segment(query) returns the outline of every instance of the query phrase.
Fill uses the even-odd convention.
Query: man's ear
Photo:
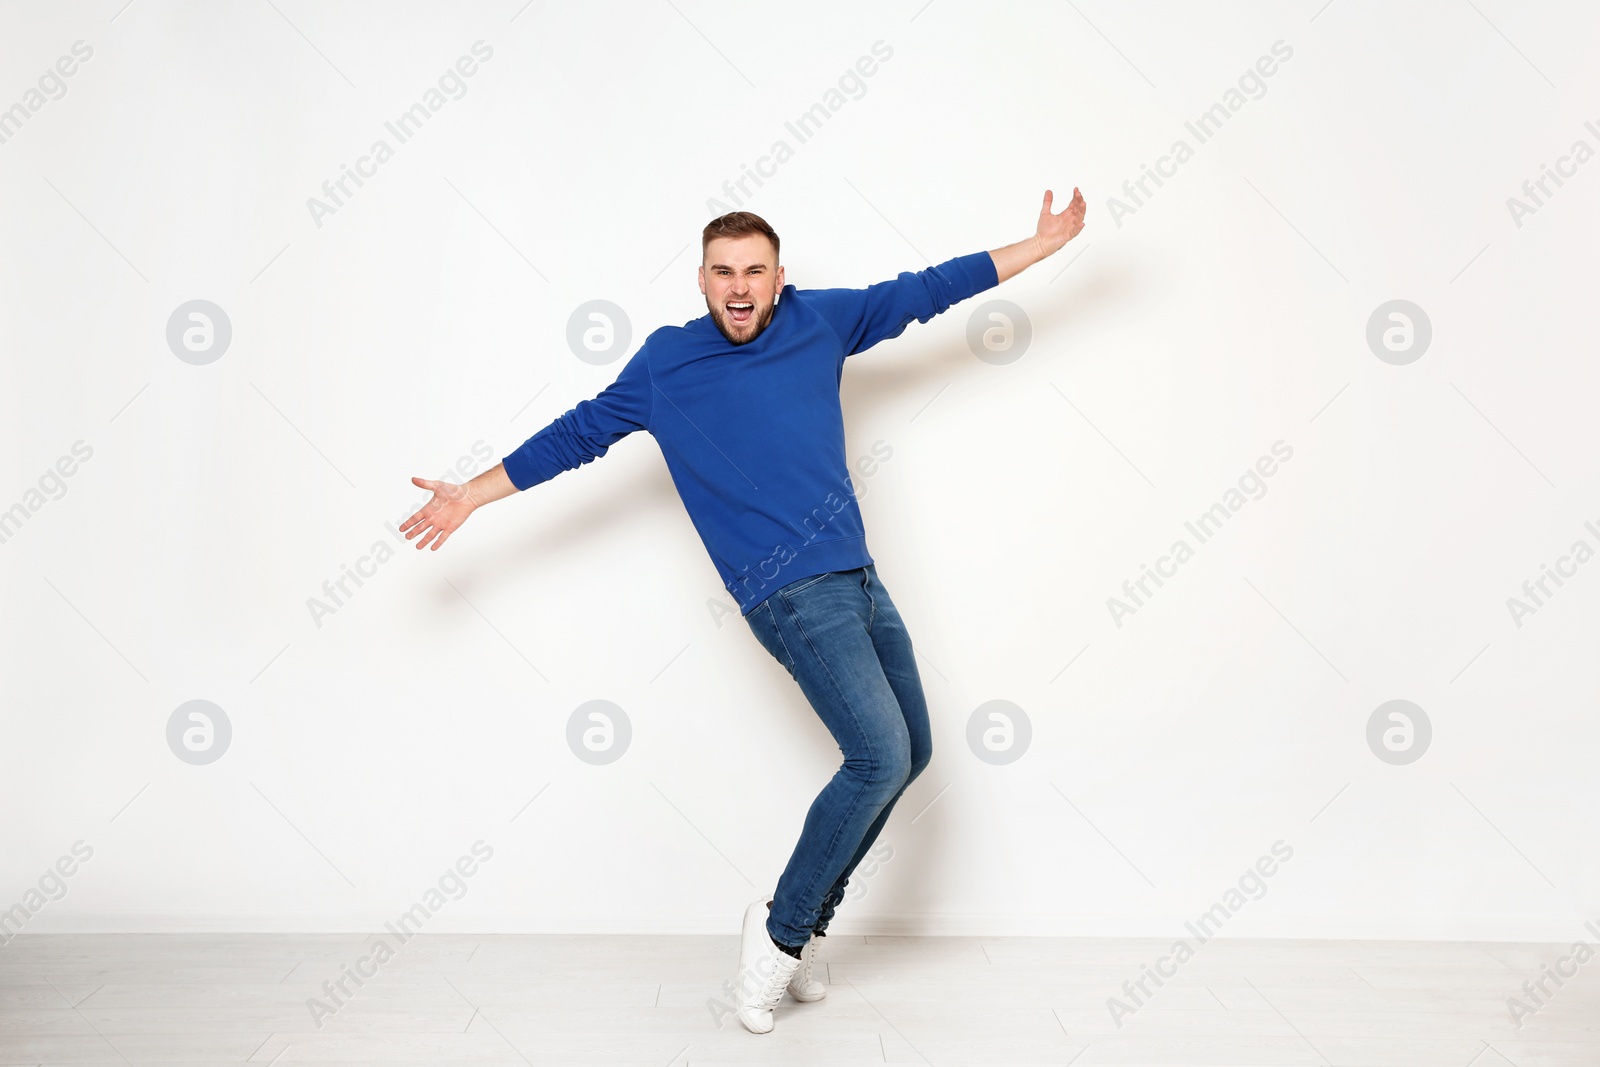
[[[779,292],[785,287],[785,278],[784,267],[781,265],[777,268],[776,287]],[[775,297],[776,300],[776,292]]]
[[[706,292],[704,267],[702,264],[698,269],[698,283],[700,292],[704,295]]]

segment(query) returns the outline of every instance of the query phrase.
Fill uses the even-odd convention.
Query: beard
[[[763,309],[759,304],[754,307],[751,318],[747,323],[741,325],[728,318],[725,307],[714,306],[708,298],[707,306],[714,323],[723,336],[732,344],[739,345],[751,342],[763,332],[774,316],[776,301],[770,302]]]

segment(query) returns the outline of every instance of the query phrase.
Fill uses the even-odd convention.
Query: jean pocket
[[[806,579],[801,579],[778,590],[779,594],[786,599],[795,594],[811,588],[831,577],[833,572],[826,572]]]

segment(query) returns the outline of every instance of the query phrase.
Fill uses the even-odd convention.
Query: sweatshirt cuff
[[[503,458],[501,462],[507,476],[518,491],[524,491],[540,481],[533,467],[533,462],[527,454],[527,447],[525,445]]]
[[[957,258],[957,262],[963,264],[963,269],[971,279],[973,287],[967,295],[971,296],[998,285],[999,281],[996,264],[989,252],[986,250]]]

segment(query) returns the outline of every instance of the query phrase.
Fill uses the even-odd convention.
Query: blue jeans
[[[768,933],[781,944],[796,948],[826,928],[854,870],[871,847],[906,787],[929,764],[932,748],[929,718],[909,634],[871,563],[866,567],[805,577],[780,588],[744,617],[758,640],[792,676],[841,749],[844,762],[811,805],[798,843],[778,882],[767,922]]]

